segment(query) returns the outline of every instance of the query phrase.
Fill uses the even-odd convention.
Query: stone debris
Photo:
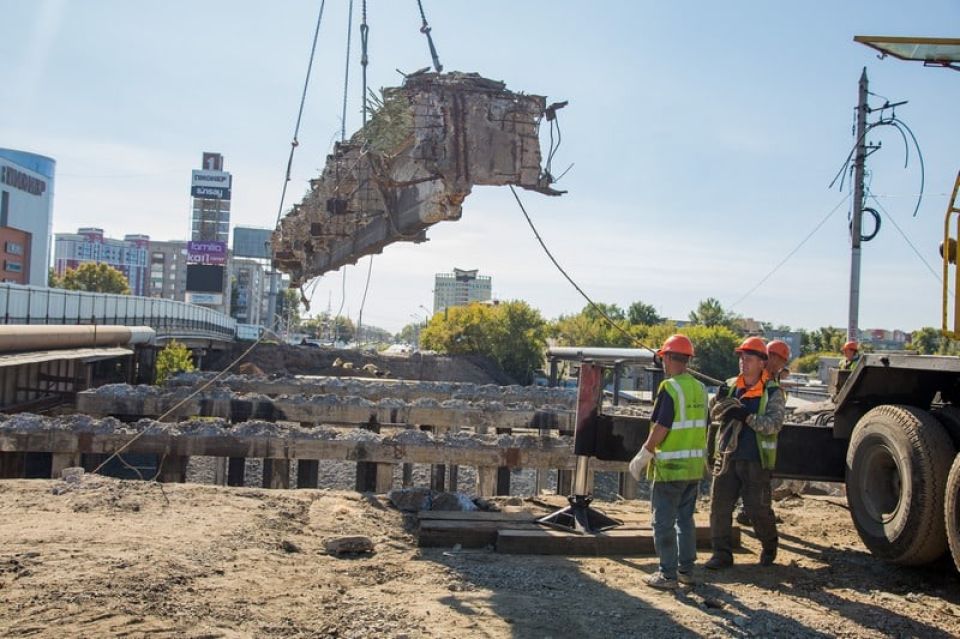
[[[327,553],[336,556],[355,554],[372,554],[374,551],[374,545],[372,540],[366,536],[345,536],[326,540],[324,545]]]
[[[539,124],[547,109],[545,97],[511,92],[502,83],[471,73],[421,73],[408,75],[401,87],[386,88],[366,127],[334,147],[320,176],[310,181],[310,189],[301,202],[282,219],[272,238],[275,266],[291,276],[291,288],[367,255],[381,252],[384,246],[399,241],[426,242],[425,230],[436,222],[460,219],[463,201],[475,185],[515,185],[554,196],[562,193],[551,188],[552,176],[540,167]]]

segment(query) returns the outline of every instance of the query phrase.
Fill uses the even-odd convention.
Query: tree
[[[716,379],[724,380],[738,373],[738,357],[735,351],[741,340],[740,336],[725,326],[699,326],[695,325],[685,327],[679,331],[688,336],[694,344],[695,356],[691,362],[691,366],[697,370]]]
[[[921,354],[960,355],[960,343],[949,338],[943,336],[939,330],[931,327],[924,327],[912,333],[910,342],[907,347],[916,351]]]
[[[51,288],[63,288],[61,279],[56,273],[55,269],[51,266],[48,270],[48,286]]]
[[[477,303],[449,308],[446,312],[435,315],[422,330],[420,336],[421,348],[452,355],[483,355],[491,358],[507,373],[519,382],[525,384],[532,382],[534,371],[542,365],[547,325],[538,311],[521,301],[510,301],[494,306]]]
[[[401,330],[395,337],[397,342],[414,345],[415,347],[421,326],[419,323],[411,323],[404,326]]]
[[[629,347],[633,345],[635,329],[627,324],[625,312],[616,305],[599,303],[596,308],[590,305],[585,306],[578,315],[560,316],[549,328],[550,335],[555,338],[560,345],[571,346],[615,347]],[[617,324],[620,329],[610,324],[598,310],[598,308],[611,320]]]
[[[625,321],[626,315],[618,305],[614,304],[596,303],[595,305],[587,304],[580,313],[591,319],[603,319],[602,314],[615,321]]]
[[[802,333],[801,350],[804,354],[817,353],[840,352],[846,339],[846,333],[843,329],[832,327],[822,327],[813,331],[805,331]]]
[[[699,303],[696,311],[692,311],[689,315],[690,322],[695,325],[710,326],[723,326],[732,329],[736,320],[738,319],[737,315],[724,309],[721,304],[717,299],[711,297],[704,300]]]
[[[184,345],[172,339],[158,354],[155,365],[155,372],[156,384],[163,384],[168,378],[177,373],[182,372],[190,372],[195,370],[190,350]]]
[[[104,293],[121,294],[130,294],[129,282],[123,273],[110,265],[102,263],[84,262],[75,269],[67,269],[59,281],[60,287],[69,290],[73,290]]]
[[[660,317],[653,305],[646,304],[641,301],[637,301],[630,305],[627,313],[627,317],[630,324],[648,325],[649,326],[660,324],[664,321],[664,318]]]

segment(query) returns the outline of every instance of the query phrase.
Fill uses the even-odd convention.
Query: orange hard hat
[[[694,355],[694,351],[693,344],[687,336],[680,334],[674,334],[665,340],[661,348],[657,351],[657,355],[662,356],[667,353],[674,353],[691,357]]]
[[[761,338],[754,336],[745,339],[735,351],[736,352],[750,352],[764,359],[767,359],[767,347]]]
[[[784,361],[789,361],[791,357],[791,350],[788,344],[781,340],[773,340],[767,344],[767,348],[768,354],[772,354],[781,357]]]
[[[849,350],[856,352],[859,350],[859,344],[855,341],[852,340],[845,343],[842,348],[842,352]]]

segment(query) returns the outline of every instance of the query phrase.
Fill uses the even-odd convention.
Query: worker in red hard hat
[[[840,362],[839,367],[842,370],[854,370],[859,363],[860,360],[859,345],[856,341],[851,340],[846,342],[841,349],[844,359]]]
[[[693,518],[700,480],[705,476],[707,453],[707,393],[704,385],[687,372],[687,366],[694,353],[693,345],[687,336],[678,334],[667,338],[657,354],[662,360],[665,377],[658,390],[651,418],[649,436],[628,467],[631,474],[638,482],[645,467],[647,475],[653,482],[651,489],[652,524],[655,548],[659,561],[658,570],[644,579],[647,585],[660,589],[675,589],[679,583],[690,585],[694,583],[693,571],[696,558],[696,530]]]
[[[769,357],[767,347],[760,337],[748,337],[735,350],[739,357],[740,375],[728,380],[718,393],[710,412],[711,419],[720,424],[717,434],[716,457],[711,495],[711,512],[710,519],[713,554],[706,564],[707,569],[720,569],[732,566],[732,516],[737,499],[742,497],[747,514],[753,522],[755,532],[762,546],[760,565],[772,566],[778,550],[778,535],[771,500],[770,480],[776,459],[777,435],[782,427],[785,415],[785,398],[777,382],[764,372]]]

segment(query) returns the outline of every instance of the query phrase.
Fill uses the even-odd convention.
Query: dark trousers
[[[729,460],[724,473],[714,476],[711,493],[711,506],[710,521],[713,552],[732,556],[732,545],[731,532],[733,511],[738,498],[742,497],[745,509],[753,524],[754,530],[764,550],[776,550],[778,543],[778,536],[775,517],[771,504],[771,471],[763,469],[760,462],[741,460]]]

